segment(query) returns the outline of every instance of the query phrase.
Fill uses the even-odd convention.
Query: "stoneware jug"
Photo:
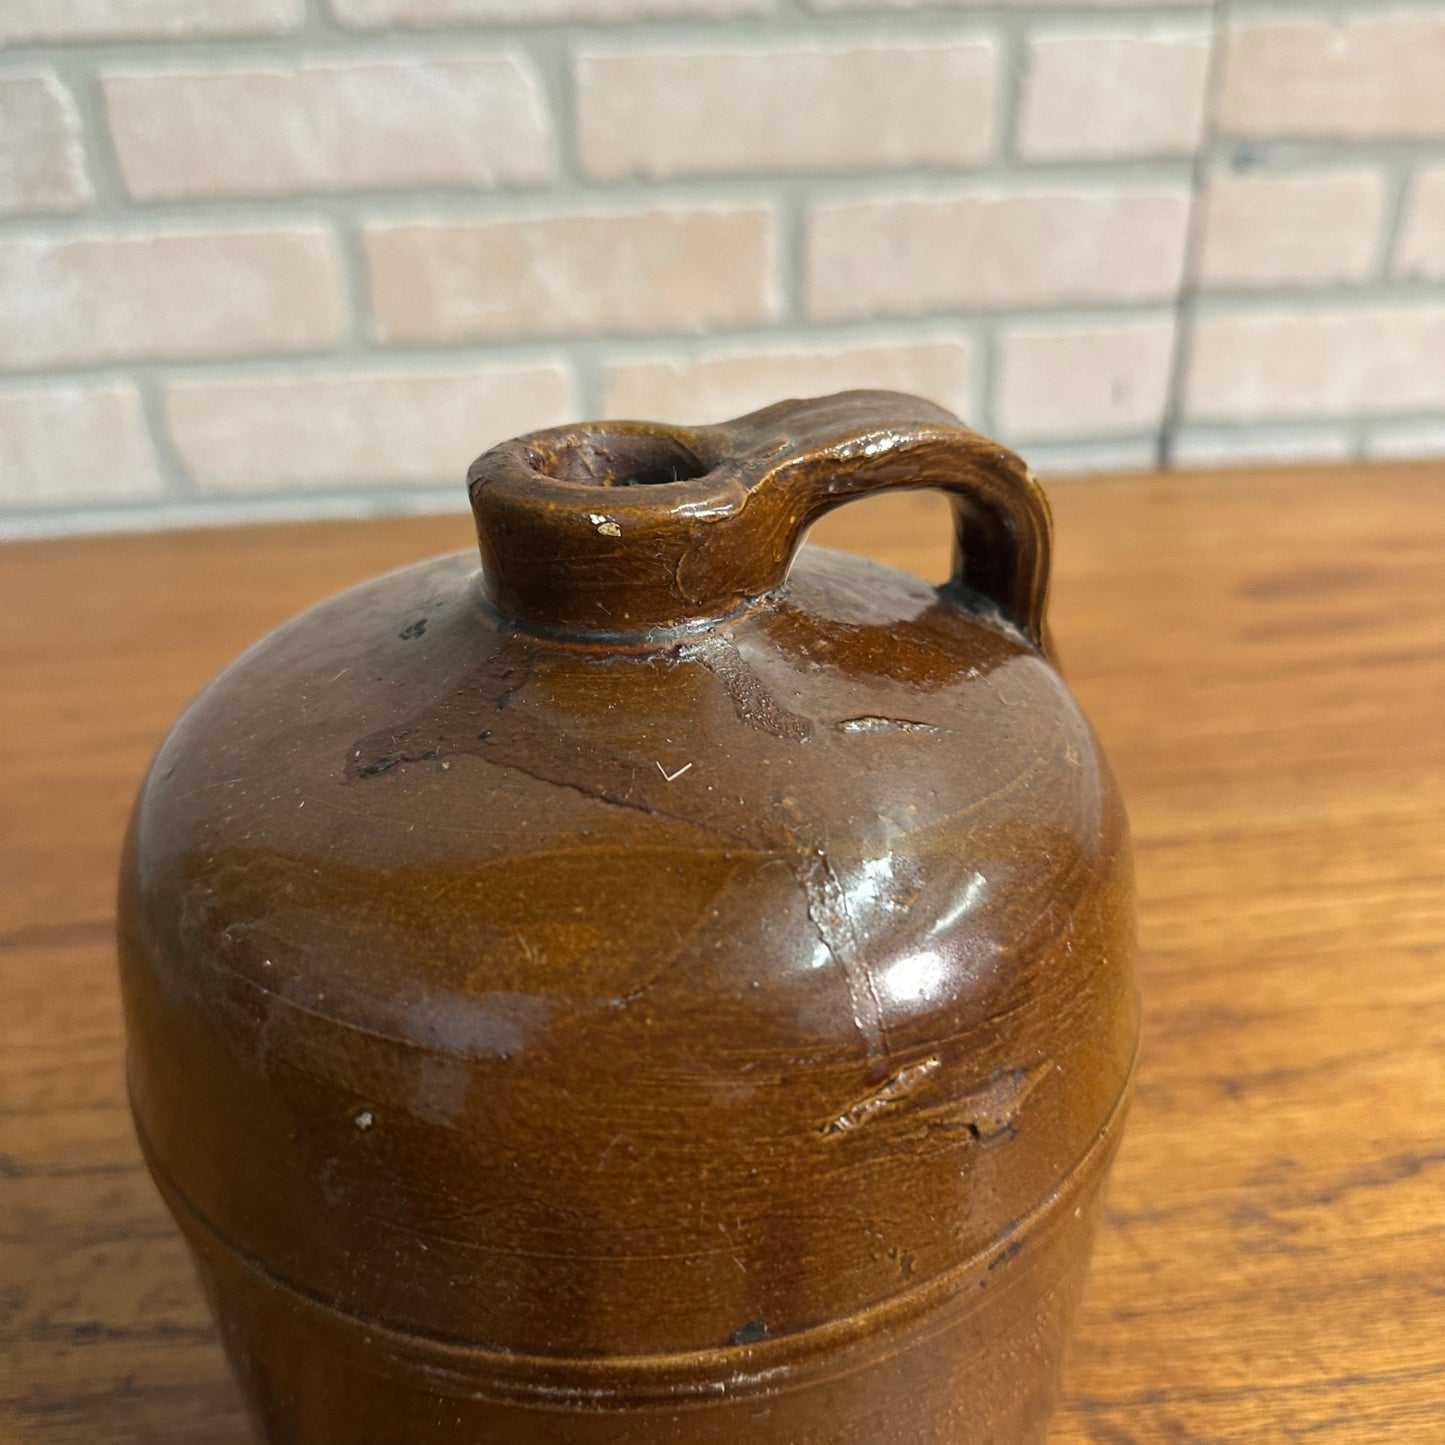
[[[1019,459],[920,399],[869,391],[781,404],[724,425],[593,424],[534,433],[489,450],[468,477],[482,553],[429,560],[314,607],[236,660],[188,708],[159,750],[137,802],[120,884],[120,942],[134,1114],[151,1171],[191,1244],[226,1347],[263,1438],[279,1445],[1011,1445],[1042,1440],[1131,1079],[1136,1042],[1131,874],[1125,816],[1097,741],[1052,664],[1045,623],[1051,521],[1043,494]],[[943,489],[956,521],[956,565],[947,585],[799,543],[810,522],[840,503],[890,488]]]

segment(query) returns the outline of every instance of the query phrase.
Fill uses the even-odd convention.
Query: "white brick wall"
[[[75,211],[85,206],[93,196],[80,147],[80,122],[72,99],[52,72],[15,72],[0,75],[0,176],[0,213]]]
[[[541,361],[452,367],[423,366],[322,375],[279,371],[263,376],[176,379],[164,387],[166,424],[180,456],[202,491],[236,495],[263,489],[335,489],[405,484],[442,486],[455,481],[455,456],[475,444],[476,438],[560,424],[570,418],[573,406],[571,376],[565,362]]]
[[[877,171],[923,167],[975,167],[993,149],[998,50],[986,40],[932,44],[823,46],[817,44],[702,50],[629,46],[585,50],[577,60],[578,137],[584,173],[599,181],[634,175],[654,181],[681,176],[773,172]]]
[[[452,26],[518,23],[551,24],[567,21],[621,22],[654,18],[717,18],[768,13],[774,9],[775,0],[330,0],[332,11],[341,24],[363,28]]]
[[[377,336],[383,341],[421,342],[609,333],[695,331],[768,322],[776,315],[774,218],[766,208],[673,208],[545,214],[515,219],[371,225],[364,234]]]
[[[1393,265],[1393,274],[1403,279],[1445,280],[1445,165],[1420,170],[1413,178],[1407,194],[1405,211]]]
[[[818,321],[856,320],[877,316],[927,316],[945,312],[1169,300],[1179,288],[1188,214],[1188,195],[1181,186],[1061,186],[1053,182],[1021,189],[976,188],[944,196],[902,196],[820,203],[806,219],[804,300],[808,317]]]
[[[1018,154],[1029,161],[1193,155],[1202,133],[1211,37],[1207,28],[1173,26],[1102,32],[1078,29],[1041,31],[1029,41],[1018,131]]]
[[[323,349],[340,341],[344,326],[338,257],[331,236],[320,226],[299,224],[285,229],[138,230],[7,235],[0,239],[0,309],[8,322],[0,331],[0,367],[9,370]]]
[[[1354,167],[1278,174],[1233,174],[1220,170],[1210,177],[1201,196],[1203,228],[1198,272],[1205,285],[1223,287],[1289,287],[1366,281],[1377,261],[1388,193],[1386,178],[1376,168]]]
[[[1227,133],[1262,136],[1359,140],[1380,138],[1445,139],[1445,13],[1428,6],[1397,9],[1386,0],[1381,4],[1358,4],[1344,16],[1303,14],[1299,19],[1239,21],[1228,40],[1220,120]]]
[[[1163,425],[1175,328],[1172,314],[1101,323],[1025,324],[1005,326],[1000,337],[994,412],[999,429],[1020,443],[1035,439],[1155,432]]]
[[[1445,0],[951,0],[0,0],[0,533],[286,510],[462,503],[461,476],[473,455],[508,434],[578,416],[625,413],[706,422],[786,396],[866,385],[921,391],[1024,450],[1044,472],[1196,462],[1439,454],[1445,431]]]
[[[1187,408],[1190,419],[1244,421],[1445,411],[1445,300],[1428,305],[1400,304],[1311,309],[1270,308],[1237,315],[1228,314],[1201,319],[1194,330]]]
[[[690,422],[717,422],[760,408],[789,395],[821,395],[854,388],[881,388],[927,395],[960,414],[974,414],[976,403],[974,348],[966,337],[863,339],[833,336],[806,344],[757,346],[713,345],[682,352],[651,352],[633,359],[620,354],[605,367],[602,393],[603,413],[614,416],[666,416]]]
[[[990,0],[803,0],[810,9],[821,12],[864,11],[886,12],[893,11],[961,10],[986,3]],[[1112,4],[1100,5],[1097,0],[998,0],[999,5],[1006,6],[1108,11],[1131,6],[1178,6],[1198,8],[1209,0],[1113,0]]]
[[[543,183],[552,173],[550,125],[538,81],[528,64],[516,54],[455,59],[312,64],[296,67],[114,73],[101,77],[108,118],[123,181],[130,196],[141,201],[188,196],[261,195],[442,186],[491,187]]]
[[[135,387],[125,383],[0,386],[0,502],[17,507],[77,501],[125,501],[158,497],[163,486]]]
[[[304,15],[305,0],[0,0],[0,42],[169,39],[203,36],[248,36],[282,34],[297,29]]]

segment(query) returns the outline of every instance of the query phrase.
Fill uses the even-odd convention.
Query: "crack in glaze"
[[[892,1075],[878,1088],[851,1105],[835,1118],[825,1124],[820,1132],[827,1137],[833,1137],[856,1128],[865,1123],[890,1105],[913,1094],[941,1064],[942,1060],[935,1055],[914,1064],[904,1066]]]
[[[895,732],[910,734],[937,735],[947,730],[936,725],[913,720],[873,715],[866,715],[841,720],[835,724],[836,730],[845,734],[877,734]]]
[[[786,708],[774,698],[735,645],[725,638],[710,638],[681,648],[678,655],[681,659],[697,662],[718,678],[730,698],[737,716],[745,724],[784,740],[799,742],[807,741],[813,732],[810,720]]]

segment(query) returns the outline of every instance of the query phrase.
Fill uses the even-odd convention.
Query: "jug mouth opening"
[[[522,451],[526,463],[537,475],[575,485],[609,488],[658,486],[704,478],[714,467],[677,436],[659,428],[639,430],[607,425],[558,429],[533,439]]]

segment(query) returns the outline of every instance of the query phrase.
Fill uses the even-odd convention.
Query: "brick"
[[[1413,177],[1408,190],[1405,210],[1392,268],[1395,275],[1404,279],[1445,280],[1445,165],[1422,170]]]
[[[225,356],[325,348],[341,338],[343,318],[338,259],[330,235],[320,227],[300,225],[285,230],[122,232],[0,238],[0,312],[8,321],[0,331],[0,367],[36,367],[141,359]]]
[[[1193,419],[1243,421],[1435,411],[1445,407],[1445,303],[1418,303],[1324,310],[1273,309],[1250,314],[1211,317],[1196,324],[1187,385],[1187,413]]]
[[[998,374],[995,389],[995,424],[1006,441],[1040,438],[1076,438],[1155,431],[1163,422],[1168,392],[1174,334],[1173,318],[1167,315],[1084,323],[1015,325],[1004,329],[997,340]]]
[[[417,27],[496,23],[542,24],[569,21],[621,22],[653,18],[720,17],[771,13],[777,0],[331,0],[332,12],[341,23],[356,28]]]
[[[914,195],[821,204],[808,218],[806,238],[806,302],[809,316],[821,320],[863,319],[877,315],[913,316],[956,309],[1169,299],[1178,290],[1182,269],[1189,204],[1186,188],[1171,186],[1104,189],[1036,187],[1025,190],[971,190],[943,196]]]
[[[194,196],[261,195],[415,186],[495,186],[543,181],[552,171],[549,121],[539,83],[529,67],[515,55],[500,54],[467,58],[315,64],[297,67],[231,68],[187,72],[113,73],[102,78],[111,131],[126,188],[136,200]]]
[[[1291,175],[1215,173],[1204,195],[1204,227],[1200,258],[1200,280],[1210,286],[1287,286],[1364,281],[1373,272],[1384,220],[1387,190],[1382,175],[1366,168]]]
[[[1100,7],[1100,0],[804,0],[810,9],[821,12],[838,12],[862,10],[883,11],[915,11],[966,10],[994,3],[1013,8],[1094,9]],[[1135,6],[1154,8],[1174,7],[1199,9],[1208,4],[1208,0],[1108,0],[1109,8],[1119,9]]]
[[[988,158],[993,142],[997,55],[991,40],[942,43],[730,47],[726,49],[621,48],[585,50],[577,60],[578,127],[582,166],[593,179],[662,178],[756,170],[842,171],[922,166],[969,166]]]
[[[1348,429],[1340,426],[1296,425],[1288,427],[1252,426],[1221,428],[1184,427],[1174,435],[1169,449],[1173,465],[1207,467],[1271,463],[1295,463],[1346,460],[1355,454],[1355,445]]]
[[[773,214],[764,208],[662,208],[561,214],[469,223],[430,222],[374,224],[364,232],[377,334],[387,341],[425,341],[650,331],[691,331],[771,320],[777,310],[774,283],[776,241]]]
[[[0,212],[66,212],[83,208],[93,197],[80,147],[80,125],[73,101],[52,72],[9,72],[0,77],[0,134],[5,138],[0,150]]]
[[[1192,26],[1099,32],[1047,31],[1029,41],[1018,127],[1018,153],[1028,160],[1050,160],[1191,155],[1202,133],[1210,38],[1206,28]]]
[[[154,0],[0,0],[0,43],[118,39],[164,39],[207,35],[226,36],[281,34],[296,29],[303,19],[305,0]]]
[[[763,407],[784,396],[810,396],[857,388],[891,389],[922,395],[964,416],[974,412],[973,348],[963,338],[900,339],[709,347],[696,352],[654,353],[642,358],[615,361],[604,369],[602,410],[609,415],[680,418],[693,422],[717,422]]]
[[[1445,12],[1401,11],[1384,14],[1358,14],[1333,22],[1326,18],[1235,23],[1229,34],[1220,118],[1225,133],[1262,137],[1429,138],[1445,135]]]
[[[156,496],[162,487],[138,395],[130,384],[118,383],[0,387],[0,506],[37,508],[79,502],[125,502]]]
[[[204,491],[231,494],[282,490],[456,484],[460,490],[467,466],[482,450],[512,435],[565,421],[575,412],[570,374],[559,361],[535,361],[452,367],[422,366],[341,374],[301,375],[282,372],[259,376],[171,380],[165,387],[164,406],[170,437],[194,481]]]

